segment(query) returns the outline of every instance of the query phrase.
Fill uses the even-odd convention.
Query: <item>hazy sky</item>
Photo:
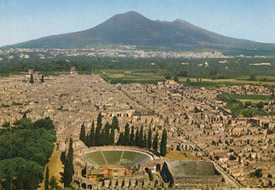
[[[116,14],[131,11],[136,11],[153,20],[163,20],[172,21],[179,18],[206,29],[214,32],[233,37],[263,42],[268,42],[275,43],[275,0],[0,0],[0,46],[6,45],[38,38],[50,35],[77,31],[87,29],[96,26],[110,17]]]

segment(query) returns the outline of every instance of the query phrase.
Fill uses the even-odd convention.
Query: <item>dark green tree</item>
[[[162,133],[162,137],[160,147],[160,152],[161,156],[165,157],[164,156],[166,155],[167,151],[167,132],[165,128]]]
[[[97,128],[98,126],[101,130],[102,126],[102,116],[101,111],[98,115],[97,120]]]
[[[70,137],[69,147],[67,157],[64,168],[64,187],[69,187],[71,186],[72,178],[72,177],[74,173],[73,162],[73,146],[72,148],[73,142],[71,138]]]
[[[64,166],[67,158],[66,157],[66,153],[65,152],[61,152],[60,160],[61,160],[63,164]]]
[[[52,120],[48,117],[44,118],[46,119],[41,119],[36,121],[35,123],[34,121],[34,127],[37,128],[53,129],[54,129],[54,125]]]
[[[147,143],[148,149],[151,149],[152,143],[152,131],[150,126],[148,133],[148,142]]]
[[[153,149],[156,151],[158,151],[158,131],[157,131],[154,138],[153,143]]]
[[[86,129],[84,128],[86,128],[84,124],[82,124],[81,127],[80,135],[80,139],[84,144],[88,144],[86,142]]]
[[[134,138],[135,137],[134,130],[134,126],[131,127],[130,141],[130,146],[134,146],[135,145]]]
[[[33,74],[31,74],[29,83],[33,84],[34,82]]]
[[[91,147],[91,143],[90,145],[91,141],[91,137],[89,133],[88,133],[86,137],[85,135],[86,145],[87,147]]]
[[[90,138],[90,146],[95,146],[95,128],[94,119],[92,122],[92,126],[90,132],[90,136],[89,134]]]
[[[95,138],[95,145],[98,146],[102,144],[101,134],[102,124],[102,117],[101,113],[99,113],[97,119],[97,124]]]
[[[124,134],[121,132],[119,135],[118,142],[117,140],[117,145],[122,145],[123,141]]]
[[[143,143],[144,145],[143,140],[144,135],[143,132],[143,126],[141,126],[139,134],[139,144],[138,145],[139,147],[143,147]]]
[[[127,122],[125,126],[125,131],[123,139],[123,145],[125,146],[129,146],[130,144],[130,132],[129,125]]]
[[[262,102],[260,102],[256,104],[256,106],[258,109],[262,109],[264,107],[264,103]]]
[[[45,190],[49,190],[49,169],[47,165],[46,170],[45,179],[44,188]]]
[[[143,143],[143,148],[147,148],[148,146],[147,144],[148,140],[147,142],[147,138],[146,134],[144,134]]]
[[[44,75],[42,75],[40,81],[41,79],[41,83],[42,83],[46,82],[44,80]]]
[[[112,128],[117,129],[119,131],[120,131],[119,126],[119,124],[118,119],[115,115],[112,120],[112,125],[111,123]]]
[[[115,130],[112,126],[111,130],[110,139],[110,145],[114,145],[115,143]]]
[[[140,141],[139,140],[139,132],[137,128],[135,138],[135,146],[138,146]]]
[[[109,123],[107,122],[104,127],[104,135],[102,135],[104,138],[104,145],[110,145],[110,129],[111,127]]]

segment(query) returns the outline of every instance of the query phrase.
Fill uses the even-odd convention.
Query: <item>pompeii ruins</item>
[[[7,121],[13,121],[22,118],[22,113],[27,111],[30,118],[34,120],[49,117],[54,121],[56,127],[58,150],[65,151],[68,146],[67,138],[71,136],[74,141],[75,167],[74,186],[85,189],[127,189],[168,188],[168,184],[162,179],[156,165],[166,166],[174,181],[173,188],[182,188],[189,187],[196,188],[243,187],[261,187],[275,184],[275,134],[267,131],[274,131],[275,125],[275,116],[252,118],[244,118],[234,117],[230,112],[224,108],[226,104],[216,99],[216,95],[225,92],[243,94],[261,94],[266,95],[271,94],[270,90],[264,87],[246,86],[239,87],[235,86],[210,90],[203,88],[189,88],[170,80],[156,84],[110,84],[106,82],[98,75],[78,75],[73,69],[72,74],[46,77],[44,83],[39,83],[39,75],[34,74],[34,84],[30,84],[25,76],[20,75],[7,78],[0,78],[0,125]],[[124,126],[127,122],[137,128],[144,126],[146,131],[150,125],[155,132],[161,133],[163,126],[168,132],[168,151],[176,150],[184,152],[196,160],[185,161],[171,160],[154,155],[152,159],[141,164],[136,173],[124,178],[114,178],[97,184],[81,175],[81,170],[88,165],[77,158],[86,151],[91,151],[79,140],[80,126],[84,123],[89,128],[95,119],[100,111],[103,116],[103,120],[111,122],[113,115],[118,117],[120,126]],[[147,167],[151,168],[155,180],[150,181],[143,170]],[[188,164],[196,166],[193,176],[183,171]],[[203,167],[216,172],[214,175],[209,172],[202,173]],[[270,102],[266,109],[274,109],[274,102]],[[153,153],[143,150],[136,150],[148,155]],[[261,173],[257,177],[250,174]],[[128,171],[124,170],[125,176]],[[124,146],[123,151],[128,148]]]

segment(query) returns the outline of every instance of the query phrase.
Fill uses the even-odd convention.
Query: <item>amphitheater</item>
[[[142,152],[125,150],[105,150],[99,151],[98,150],[82,155],[81,158],[87,162],[93,165],[98,167],[104,165],[119,165],[127,167],[132,167],[141,163],[142,163],[147,160],[152,160],[152,157],[148,154]]]
[[[74,183],[75,187],[83,189],[111,189],[115,189],[123,187],[130,187],[136,189],[149,186],[156,187],[165,186],[164,182],[160,183],[161,179],[155,179],[155,181],[150,181],[146,176],[145,172],[145,168],[150,168],[151,170],[155,170],[157,161],[161,159],[147,150],[135,147],[117,146],[102,146],[98,147],[87,148],[87,147],[76,149],[74,153],[74,170],[75,168]],[[101,183],[102,179],[104,179],[104,183]]]
[[[73,177],[73,184],[76,189],[128,189],[169,189],[173,188],[178,189],[187,189],[195,187],[200,188],[206,185],[211,188],[224,185],[223,177],[217,171],[211,162],[201,161],[192,161],[168,160],[158,157],[148,150],[135,147],[119,146],[101,146],[89,148],[85,147],[75,149],[74,156],[74,167],[75,173]],[[149,169],[151,174],[147,173]],[[150,175],[154,176],[150,179]]]

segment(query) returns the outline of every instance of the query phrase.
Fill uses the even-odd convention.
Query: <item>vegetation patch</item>
[[[258,116],[271,115],[275,115],[275,113],[273,112],[267,112],[263,109],[266,101],[270,100],[274,100],[275,98],[274,96],[256,95],[247,95],[233,94],[229,94],[225,93],[217,96],[217,98],[227,103],[226,108],[231,110],[234,115],[238,116],[251,117]],[[242,102],[242,100],[249,100],[251,101]]]
[[[3,128],[0,133],[0,180],[1,186],[5,189],[37,189],[39,184],[43,178],[43,169],[47,163],[52,153],[54,146],[55,138],[56,140],[54,126],[52,120],[49,118],[43,119],[33,122],[29,119],[24,117],[23,119],[17,120],[14,124],[6,123],[2,126]]]

